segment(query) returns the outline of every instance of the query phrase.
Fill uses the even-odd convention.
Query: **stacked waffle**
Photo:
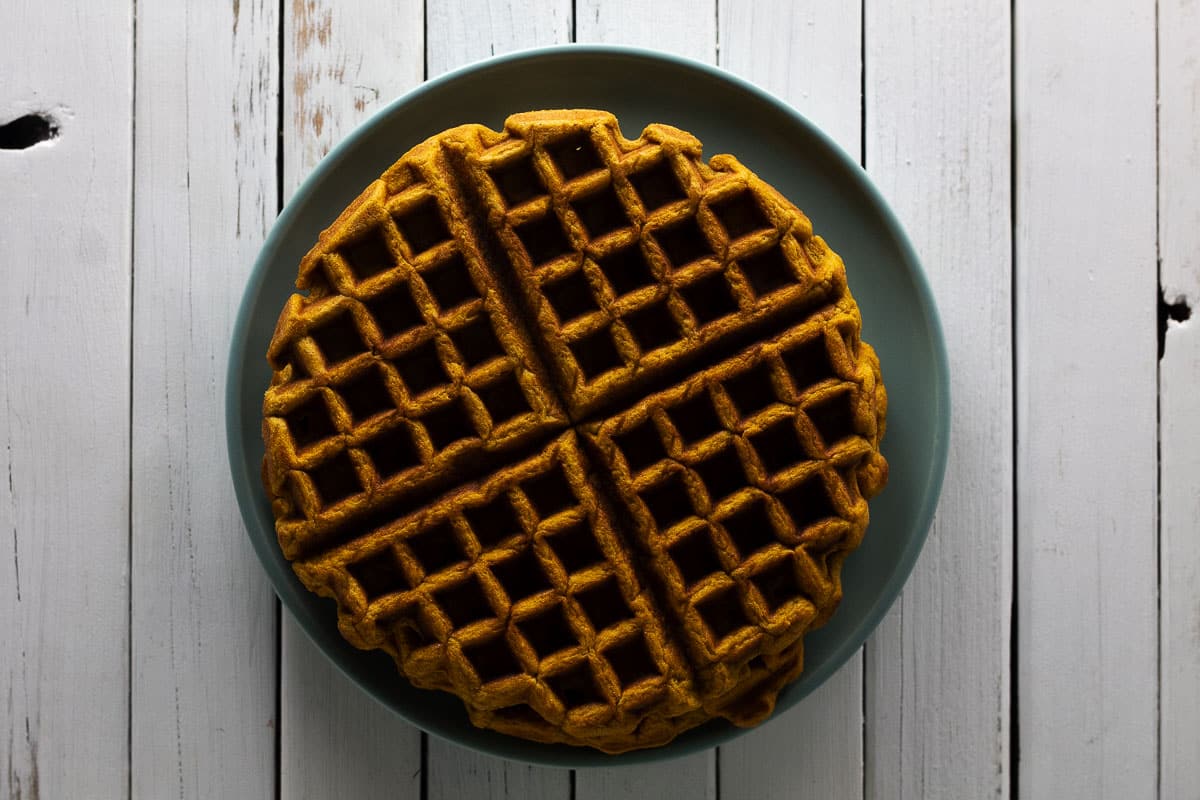
[[[887,402],[874,351],[859,339],[860,319],[841,264],[801,212],[729,155],[702,161],[700,142],[680,129],[651,124],[637,141],[623,138],[612,115],[591,110],[516,114],[500,133],[474,124],[448,130],[408,152],[334,221],[300,265],[299,288],[283,309],[268,355],[275,374],[264,401],[264,481],[272,500],[280,546],[308,588],[337,600],[340,630],[355,646],[387,650],[414,685],[456,693],[476,724],[541,741],[587,745],[611,752],[658,745],[715,716],[750,726],[769,716],[779,690],[802,671],[804,634],[827,619],[841,598],[840,567],[865,532],[868,500],[886,483],[886,463],[879,452]]]

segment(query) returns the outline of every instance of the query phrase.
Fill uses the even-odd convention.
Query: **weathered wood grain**
[[[427,77],[432,78],[468,63],[517,50],[566,43],[570,41],[573,22],[573,4],[570,0],[426,0]]]
[[[719,64],[771,91],[815,122],[856,159],[861,151],[862,18],[860,4],[740,0],[720,3],[719,34]],[[764,726],[720,748],[720,798],[747,798],[823,797],[856,798],[863,794],[863,660],[856,655],[817,692]],[[820,231],[819,199],[794,198],[795,202],[809,211]]]
[[[856,159],[861,153],[862,8],[858,3],[828,3],[817,0],[767,0],[723,0],[719,7],[719,65],[768,90],[806,116]]]
[[[717,779],[715,751],[707,751],[660,763],[631,765],[620,767],[591,768],[576,771],[575,800],[609,800],[613,798],[650,798],[654,800],[700,800],[717,797]]]
[[[1088,4],[1019,0],[1016,4],[1016,241],[1018,612],[1017,672],[1020,745],[1019,788],[1021,797],[1155,797],[1158,771],[1157,742],[1156,336],[1155,32],[1153,4],[1116,0]]]
[[[1160,283],[1166,303],[1176,306],[1169,314],[1159,375],[1160,381],[1160,621],[1161,652],[1160,673],[1160,797],[1185,797],[1200,790],[1200,485],[1200,328],[1200,136],[1200,7],[1186,0],[1162,0],[1158,6],[1158,78],[1159,82],[1158,161]]]
[[[717,38],[716,26],[717,0],[663,0],[651,3],[637,0],[576,0],[575,35],[577,42],[635,45],[686,56],[712,64],[716,60]]]
[[[838,798],[844,800],[863,797],[863,660],[860,652],[799,705],[719,749],[721,800],[760,800],[764,798]]]
[[[294,0],[284,9],[283,110],[283,176],[285,201],[326,152],[372,111],[418,84],[424,75],[423,6],[419,0],[382,4],[367,2],[336,3],[329,0]],[[325,659],[289,616],[282,626],[280,780],[283,797],[418,797],[420,784],[420,733],[354,686]]]
[[[337,3],[326,0],[290,0],[284,4],[283,124],[285,200],[317,163],[341,139],[372,112],[418,84],[423,79],[425,54],[423,2],[414,0],[380,3],[365,0]]]
[[[25,149],[0,149],[0,488],[0,530],[5,555],[0,560],[0,796],[12,798],[123,796],[128,788],[128,649],[130,274],[132,63],[132,4],[127,2],[73,6],[19,0],[4,5],[0,27],[0,126],[29,114],[44,114],[57,137]]]
[[[948,10],[942,3],[867,4],[865,23],[865,164],[913,238],[941,310],[952,378],[950,455],[939,511],[918,565],[901,598],[867,646],[866,796],[870,798],[1005,797],[1009,792],[1009,741],[1013,520],[1012,294],[1010,160],[1010,17],[1007,5],[969,0]]]
[[[203,3],[150,4],[140,9],[137,28],[134,251],[132,545],[132,793],[135,798],[269,796],[275,792],[276,631],[274,598],[244,532],[228,476],[222,421],[229,336],[245,279],[276,210],[276,138],[278,89],[277,2],[249,1],[217,10]]]
[[[483,58],[525,48],[570,42],[573,4],[568,0],[488,0],[484,2],[461,0],[426,0],[428,56],[428,77],[433,78],[447,71]],[[570,774],[568,770],[529,766],[468,750],[435,737],[428,737],[427,761],[429,800],[453,800],[466,797],[510,798],[514,800],[568,800],[570,793]]]

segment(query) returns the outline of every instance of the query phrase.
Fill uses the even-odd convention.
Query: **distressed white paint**
[[[427,755],[428,785],[427,800],[460,800],[464,798],[492,798],[496,800],[567,800],[570,796],[570,770],[529,765],[498,758],[462,748],[431,736]]]
[[[229,335],[243,285],[276,209],[277,47],[277,2],[245,0],[230,9],[199,2],[150,4],[140,8],[137,27],[134,256],[133,450],[132,493],[132,790],[134,798],[270,797],[275,789],[275,746],[276,660],[275,599],[244,532],[228,475],[222,424]]]
[[[418,797],[420,736],[343,679],[284,616],[279,775],[274,764],[272,604],[235,517],[219,435],[225,341],[245,273],[274,210],[275,92],[282,91],[285,194],[365,114],[430,75],[487,54],[569,38],[648,45],[721,63],[784,96],[866,162],[913,235],[941,304],[954,377],[952,459],[937,525],[908,591],[866,651],[865,750],[854,742],[859,667],[853,662],[803,705],[720,752],[642,768],[579,771],[576,797],[856,797],[863,775],[867,798],[1006,796],[1014,773],[1007,664],[1016,646],[1021,711],[1019,789],[1025,797],[1155,797],[1190,797],[1200,783],[1200,622],[1198,318],[1170,326],[1161,365],[1161,560],[1155,563],[1155,216],[1166,298],[1200,304],[1199,17],[1188,0],[1159,0],[1159,186],[1155,197],[1154,5],[1123,0],[1081,5],[1020,0],[1014,28],[1004,6],[973,0],[866,6],[866,142],[858,142],[859,3],[796,4],[688,3],[580,2],[573,21],[568,0],[430,0],[428,61],[421,0],[394,3],[238,0],[212,9],[180,0],[138,6],[136,75],[132,2],[66,8],[17,0],[0,25],[0,123],[29,110],[51,110],[62,125],[57,141],[0,155],[0,529],[6,554],[0,564],[0,797],[246,796]],[[508,764],[429,740],[428,797],[568,798],[567,773]],[[1013,520],[1011,309],[1015,299],[1019,642],[1008,641]],[[1016,31],[1017,165],[1009,164],[1010,31]],[[1017,169],[1016,292],[1010,297],[1010,170]],[[284,14],[282,74],[278,70],[278,10]]]
[[[717,784],[715,751],[708,751],[665,762],[652,764],[640,764],[621,767],[576,770],[576,800],[610,800],[614,798],[646,798],[652,800],[710,800],[717,797]]]
[[[716,0],[660,0],[656,2],[645,2],[641,0],[576,0],[575,34],[577,42],[635,45],[686,56],[708,63],[715,62],[717,42],[716,21]]]
[[[1018,664],[1021,797],[1155,797],[1157,777],[1156,348],[1155,32],[1153,3],[1117,0],[1082,5],[1064,0],[1019,0],[1016,5],[1017,180],[1016,293],[1017,372]]]
[[[57,120],[59,138],[24,150],[0,150],[0,527],[4,555],[0,560],[0,796],[10,798],[120,796],[126,792],[129,764],[126,731],[128,704],[128,537],[131,136],[133,41],[130,2],[79,5],[6,2],[0,27],[0,125],[30,112],[46,112]]]
[[[719,749],[721,800],[761,800],[775,798],[836,798],[843,800],[863,797],[863,713],[862,708],[863,660],[860,652],[799,705]]]
[[[430,78],[469,63],[516,50],[566,43],[570,41],[573,17],[571,0],[426,0],[427,73]]]
[[[424,65],[423,10],[420,0],[381,4],[368,1],[341,3],[328,0],[294,0],[284,8],[283,119],[284,201],[330,148],[379,106],[419,84]],[[360,690],[328,662],[285,611],[281,647],[280,783],[282,798],[377,797],[418,797],[420,775],[420,733]]]
[[[571,40],[572,8],[569,0],[426,0],[427,65],[429,78],[477,60],[524,48],[565,43]],[[428,737],[426,768],[428,772],[428,800],[455,800],[472,797],[550,800],[568,800],[570,793],[570,774],[568,770],[529,766],[468,750],[436,737]]]
[[[859,3],[832,3],[819,0],[723,0],[719,5],[719,64],[783,99],[828,134],[856,160],[861,152],[862,13]]]
[[[282,621],[281,702],[280,716],[281,748],[279,770],[280,796],[286,800],[327,800],[331,798],[361,798],[365,800],[417,800],[420,796],[421,772],[420,733],[353,684],[321,653],[285,609]]]
[[[776,94],[824,129],[854,158],[859,158],[861,147],[861,6],[857,3],[843,3],[737,0],[719,5],[719,64]],[[863,660],[858,654],[799,707],[783,713],[763,728],[719,748],[721,800],[796,797],[861,798],[863,782]],[[805,198],[793,198],[802,208],[819,205]],[[819,214],[813,224],[820,230]]]
[[[419,84],[424,76],[423,0],[399,0],[383,3],[366,0],[281,0],[284,9],[283,122],[285,200],[317,163],[339,141],[372,112]]]
[[[1160,551],[1161,598],[1160,797],[1186,797],[1200,788],[1200,142],[1200,59],[1200,7],[1186,0],[1162,0],[1159,4],[1159,246],[1162,286],[1168,302],[1183,301],[1191,307],[1191,318],[1181,324],[1170,322],[1160,369],[1161,546]]]
[[[1009,736],[1013,521],[1010,128],[1010,19],[1007,4],[968,0],[949,13],[939,2],[866,5],[865,27],[866,100],[865,164],[907,229],[922,260],[942,314],[952,379],[950,455],[938,514],[917,567],[902,596],[867,647],[866,796],[870,798],[1005,797],[1009,792]]]
[[[275,600],[245,534],[228,477],[221,425],[230,330],[246,277],[276,211],[275,166],[277,103],[277,9],[275,2],[244,0],[234,13],[215,13],[203,3],[144,5],[138,17],[136,136],[134,143],[134,321],[133,379],[132,790],[134,798],[214,798],[218,796],[268,796],[275,792],[275,742]]]

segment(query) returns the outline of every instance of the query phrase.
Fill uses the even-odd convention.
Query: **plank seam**
[[[282,212],[284,203],[284,114],[284,80],[286,40],[285,35],[286,0],[278,0],[277,47],[278,70],[276,134],[276,210],[277,216]],[[282,711],[283,641],[282,602],[277,595],[274,602],[276,638],[275,647],[274,749],[275,775],[274,798],[278,800],[282,799],[282,732],[283,726]]]
[[[428,800],[429,794],[428,776],[429,772],[429,736],[427,732],[419,728],[419,794],[420,800]],[[429,5],[428,0],[422,0],[422,52],[423,56],[422,73],[423,82],[429,80],[429,42],[428,29]]]
[[[429,794],[428,776],[429,772],[428,767],[428,752],[429,746],[428,734],[421,729],[420,734],[419,795],[420,800],[428,800]]]
[[[867,105],[866,96],[867,22],[866,0],[860,0],[859,6],[860,26],[859,60],[860,64],[859,87],[860,101],[858,154],[860,166],[866,173],[867,155],[866,133]],[[862,656],[860,666],[860,716],[861,722],[860,767],[860,798],[866,800],[868,789],[868,745],[869,741],[868,722],[868,701],[867,650],[870,644],[864,640],[861,650]]]
[[[134,571],[133,546],[134,452],[133,448],[135,345],[134,331],[135,317],[135,273],[136,259],[135,234],[136,212],[136,121],[137,77],[137,0],[131,0],[130,125],[130,217],[129,230],[130,252],[129,309],[129,397],[128,438],[127,552],[127,699],[126,740],[127,750],[126,795],[133,800],[133,683],[134,679],[133,590]]]
[[[720,0],[714,0],[713,6],[714,20],[714,53],[713,64],[720,66],[721,43],[720,14]]]
[[[1017,304],[1019,300],[1017,268],[1018,216],[1018,165],[1017,154],[1018,142],[1016,44],[1017,25],[1016,0],[1009,3],[1010,25],[1009,57],[1010,61],[1010,165],[1010,356],[1012,425],[1012,535],[1011,556],[1012,562],[1010,620],[1009,755],[1009,795],[1012,800],[1019,800],[1020,741],[1019,698],[1018,580],[1020,571],[1019,564],[1018,466],[1019,462],[1018,439],[1019,424],[1018,413],[1018,323]]]
[[[1162,596],[1162,432],[1162,359],[1165,351],[1166,323],[1164,319],[1158,322],[1158,347],[1155,365],[1155,432],[1156,436],[1155,493],[1155,535],[1156,635],[1155,740],[1154,796],[1161,799],[1163,778],[1162,723],[1163,660]],[[1160,1],[1154,0],[1154,85],[1155,106],[1154,133],[1156,282],[1160,315],[1165,303],[1162,271],[1161,132],[1161,108]]]
[[[722,792],[721,769],[721,749],[718,745],[713,752],[713,764],[714,800],[720,800]]]

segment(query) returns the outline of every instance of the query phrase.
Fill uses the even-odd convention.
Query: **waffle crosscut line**
[[[703,160],[696,137],[666,125],[649,125],[637,141],[623,138],[613,115],[596,111],[548,111],[513,115],[500,133],[475,124],[450,129],[410,150],[348,206],[305,257],[268,350],[274,377],[264,399],[264,483],[272,501],[279,544],[308,588],[337,600],[340,631],[357,647],[386,649],[414,685],[456,693],[475,724],[541,741],[587,745],[611,752],[658,745],[715,716],[751,726],[771,714],[777,694],[803,667],[803,634],[827,620],[841,598],[840,567],[866,531],[868,499],[884,487],[888,465],[879,452],[887,398],[839,257],[813,231],[807,216],[729,155]],[[568,506],[546,515],[547,497]]]

